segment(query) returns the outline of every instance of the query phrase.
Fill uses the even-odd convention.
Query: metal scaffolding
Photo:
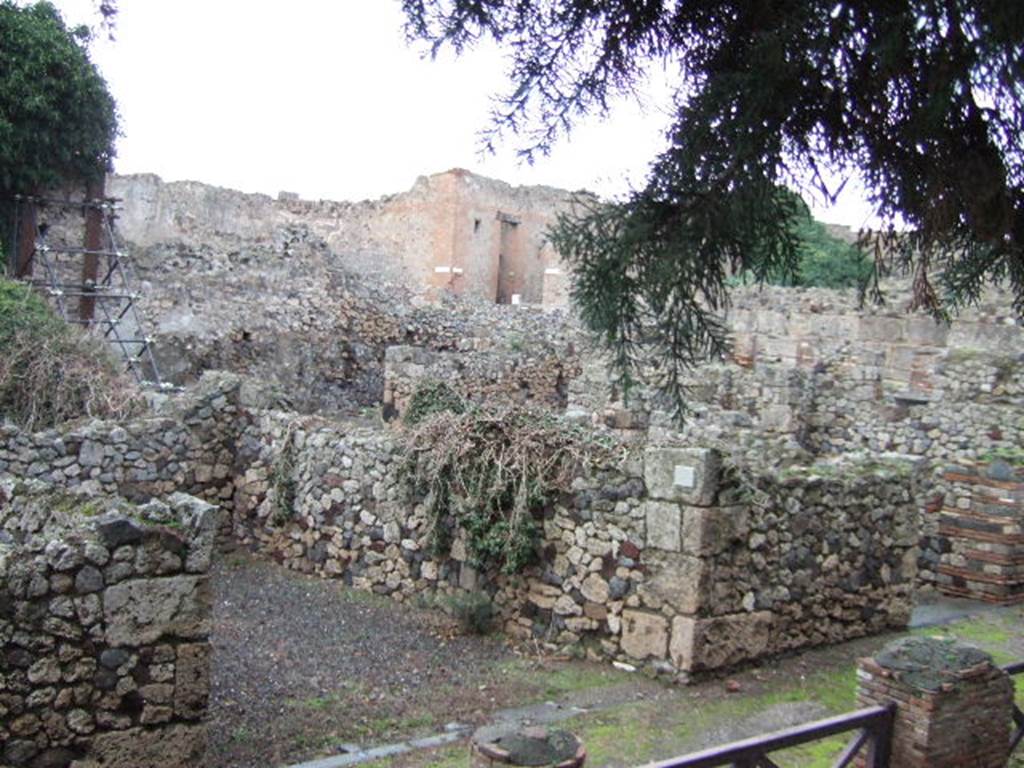
[[[136,305],[139,295],[133,288],[135,280],[131,263],[119,246],[114,225],[119,207],[117,199],[106,197],[88,194],[85,199],[75,200],[26,195],[15,195],[14,240],[8,271],[11,276],[32,286],[49,300],[56,311],[66,322],[78,325],[106,340],[124,361],[126,367],[139,383],[162,388],[170,386],[162,381],[152,349],[152,339],[144,334]],[[68,215],[80,210],[84,223],[84,244],[79,246],[60,241],[51,242],[51,224],[39,222],[39,214],[49,209],[56,211],[59,224],[67,224]]]

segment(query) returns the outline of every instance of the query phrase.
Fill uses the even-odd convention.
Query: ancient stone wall
[[[469,564],[464,542],[457,539],[449,555],[435,558],[430,552],[424,508],[407,497],[400,465],[403,432],[260,409],[251,404],[237,377],[212,373],[168,415],[119,425],[101,422],[30,435],[5,427],[0,472],[91,493],[117,493],[142,501],[184,488],[233,510],[230,525],[235,537],[295,568],[341,578],[354,586],[405,599],[424,594],[484,589],[498,606],[507,631],[567,646],[581,644],[596,656],[647,661],[686,672],[722,666],[797,647],[842,640],[901,624],[907,618],[918,529],[913,473],[881,464],[825,464],[768,475],[752,461],[726,472],[718,452],[705,449],[623,445],[621,459],[576,478],[572,491],[545,512],[541,562],[519,578],[478,572]],[[712,640],[724,635],[735,640],[727,646]]]
[[[200,764],[205,743],[204,717],[209,693],[211,596],[207,573],[218,525],[216,507],[180,493],[139,506],[113,497],[68,494],[37,481],[0,480],[0,650],[5,664],[0,683],[0,738],[3,765],[93,768],[183,768]]]
[[[0,425],[0,475],[42,481],[59,488],[80,488],[89,493],[116,494],[137,502],[182,491],[227,506],[233,494],[235,444],[242,417],[239,402],[240,381],[235,376],[213,373],[181,399],[165,402],[154,417],[142,418],[122,424],[111,421],[92,420],[79,425],[33,433],[25,432],[10,424]]]
[[[200,251],[212,244],[252,251],[268,246],[289,258],[289,242],[297,233],[323,242],[333,264],[356,275],[398,283],[414,294],[436,299],[443,291],[495,302],[504,291],[504,304],[516,293],[525,304],[542,302],[546,267],[557,267],[554,254],[546,247],[545,230],[559,212],[570,208],[570,192],[546,187],[516,187],[458,169],[419,178],[410,191],[359,203],[272,198],[190,182],[165,183],[153,175],[110,177],[107,192],[124,200],[118,229],[123,239],[140,251],[177,245],[184,251]]]
[[[785,650],[846,639],[903,625],[909,616],[916,567],[917,513],[909,470],[851,465],[783,477],[760,476],[749,492],[722,475],[717,454],[705,450],[654,448],[577,478],[573,492],[545,512],[541,561],[518,577],[479,572],[469,563],[464,541],[456,539],[449,556],[437,558],[429,550],[426,511],[406,499],[399,466],[401,434],[358,429],[266,412],[243,435],[234,512],[234,536],[293,568],[343,579],[351,585],[404,600],[431,594],[483,589],[494,600],[509,634],[587,650],[592,656],[644,662],[684,672],[716,668]]]
[[[498,404],[540,404],[560,413],[566,408],[568,382],[578,374],[578,358],[572,345],[557,347],[524,341],[509,346],[506,339],[505,345],[467,354],[460,352],[437,352],[420,347],[394,346],[387,348],[385,359],[383,408],[386,419],[395,418],[404,414],[410,398],[422,382],[444,382],[470,402]]]

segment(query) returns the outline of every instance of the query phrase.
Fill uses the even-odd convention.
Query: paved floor
[[[945,596],[937,593],[929,593],[925,595],[919,596],[910,620],[910,628],[914,628],[945,625],[972,616],[993,616],[1007,614],[1015,610],[1013,606],[1003,606],[965,599]]]

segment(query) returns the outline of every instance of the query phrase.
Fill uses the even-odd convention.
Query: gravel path
[[[501,665],[513,657],[496,638],[456,636],[449,621],[438,612],[421,610],[344,587],[340,582],[301,575],[243,553],[222,556],[214,568],[215,620],[208,764],[228,768],[277,766],[306,757],[338,751],[341,742],[370,743],[416,731],[433,732],[451,720],[476,721],[517,694],[502,683]]]

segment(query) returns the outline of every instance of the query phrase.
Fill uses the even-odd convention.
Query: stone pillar
[[[858,707],[897,704],[890,764],[902,768],[951,768],[970,765],[974,768],[1003,768],[1007,765],[1013,700],[1013,685],[1008,675],[993,664],[992,657],[979,649],[943,639],[911,637],[892,642],[874,657],[860,660],[858,672]],[[864,757],[854,764],[864,768]]]

